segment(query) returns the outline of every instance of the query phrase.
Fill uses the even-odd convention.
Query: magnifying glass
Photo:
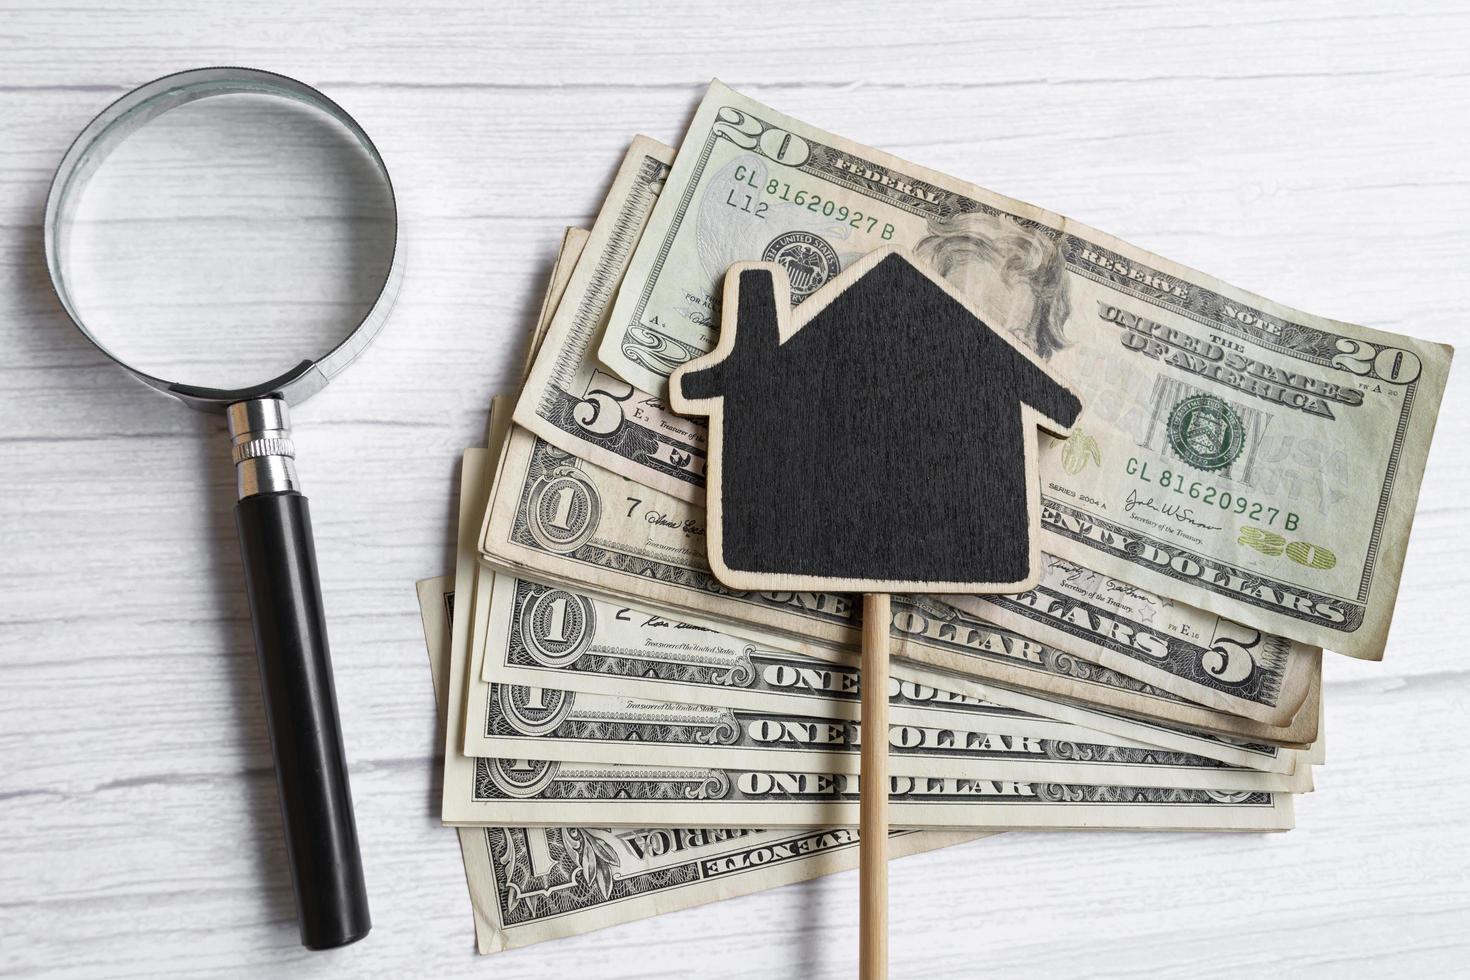
[[[288,408],[318,391],[361,353],[384,324],[402,273],[394,195],[386,167],[365,131],[342,108],[308,85],[280,75],[244,68],[204,68],[170,75],[143,85],[110,105],[79,134],[59,165],[47,200],[44,229],[48,269],[57,297],[79,330],[100,350],[144,383],[195,409],[225,414],[237,480],[236,518],[302,940],[312,950],[346,945],[366,935],[371,926],[333,683],[309,509],[296,471]],[[159,216],[171,208],[184,210],[180,219]]]

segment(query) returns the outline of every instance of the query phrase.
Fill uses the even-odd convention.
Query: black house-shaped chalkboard
[[[726,273],[722,333],[715,351],[681,368],[670,381],[674,410],[711,417],[708,498],[710,563],[723,583],[739,589],[817,588],[844,591],[1020,591],[1033,584],[1038,573],[1037,426],[1065,436],[1082,407],[1077,396],[1003,330],[991,329],[950,285],[894,248],[867,255],[792,311],[785,271],[773,263],[741,263]]]

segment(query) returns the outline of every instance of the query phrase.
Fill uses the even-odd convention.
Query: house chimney
[[[789,286],[783,273],[781,294],[778,300],[774,273],[771,267],[755,266],[727,273],[725,303],[727,311],[731,303],[729,275],[738,275],[734,300],[737,316],[734,322],[734,347],[723,359],[697,370],[689,370],[688,364],[675,371],[671,381],[675,410],[685,400],[693,401],[725,396],[727,386],[733,382],[741,391],[750,390],[740,379],[767,378],[778,356],[780,344],[780,303],[789,303]]]
[[[773,351],[780,346],[779,318],[774,273],[768,268],[751,268],[740,271],[736,349],[736,355],[742,357],[757,353]],[[789,304],[789,287],[783,290],[782,302]]]

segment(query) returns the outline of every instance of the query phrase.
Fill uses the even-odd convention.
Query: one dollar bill
[[[658,767],[635,764],[578,764],[529,759],[475,758],[464,777],[455,780],[454,802],[446,801],[444,819],[449,825],[589,825],[788,826],[857,825],[860,776],[764,768]],[[894,777],[889,780],[888,804],[891,824],[898,827],[991,830],[1024,829],[1230,831],[1283,831],[1292,827],[1292,794],[1021,782],[960,777]]]
[[[1082,392],[1085,409],[1067,443],[1047,440],[1042,452],[1043,522],[1053,553],[1102,573],[1308,644],[1376,660],[1383,652],[1422,476],[1452,353],[1449,347],[1302,313],[1238,289],[1066,218],[885,154],[791,119],[716,82],[712,84],[692,123],[625,275],[600,346],[601,363],[636,389],[662,398],[669,372],[712,348],[719,328],[718,286],[725,269],[741,260],[773,260],[788,268],[797,302],[863,254],[883,245],[903,245],[968,295],[993,323],[1011,331]],[[689,439],[678,449],[650,453],[665,480],[695,485],[703,479],[703,444]]]

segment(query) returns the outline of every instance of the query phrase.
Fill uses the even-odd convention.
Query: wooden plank
[[[908,5],[831,23],[773,0],[705,10],[547,4],[515,10],[402,9],[333,2],[214,10],[116,2],[84,9],[9,2],[0,24],[0,414],[0,709],[0,935],[6,972],[208,976],[308,971],[373,975],[685,976],[693,963],[709,975],[850,976],[856,963],[855,874],[476,961],[455,835],[435,825],[434,717],[412,583],[447,566],[457,452],[480,437],[490,394],[510,386],[563,225],[587,222],[630,135],[639,131],[675,142],[710,74],[794,114],[1075,217],[1299,308],[1455,343],[1464,341],[1470,186],[1464,178],[1470,16],[1442,5],[1240,3],[1186,11],[1173,4],[1086,2],[1064,12],[1021,3]],[[140,389],[70,332],[49,294],[39,247],[40,208],[52,168],[77,128],[131,83],[205,62],[257,64],[317,81],[359,115],[387,154],[403,195],[410,274],[394,321],[363,361],[296,414],[302,476],[311,497],[376,927],[366,943],[322,959],[297,947],[238,565],[222,426]],[[1453,973],[1464,963],[1470,844],[1460,830],[1463,710],[1470,686],[1459,648],[1470,627],[1464,542],[1470,388],[1450,384],[1384,664],[1327,659],[1328,765],[1298,811],[1299,829],[1281,837],[1008,835],[891,866],[895,976],[1170,972],[1233,977],[1271,971]]]

